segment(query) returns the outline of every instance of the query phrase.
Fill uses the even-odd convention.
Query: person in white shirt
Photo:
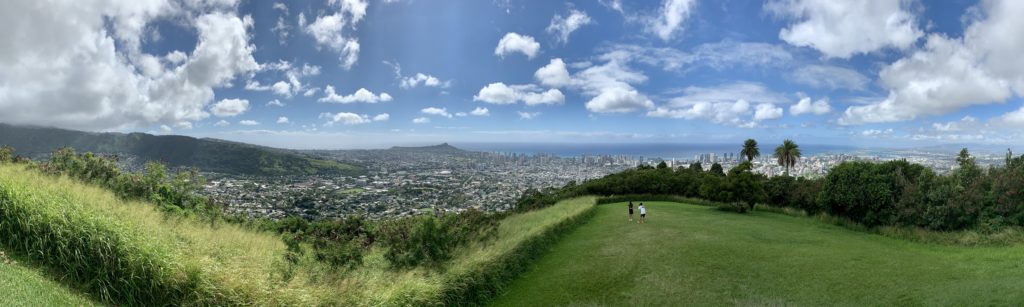
[[[641,204],[640,202],[638,209],[639,207],[640,218],[638,222],[639,223],[645,223],[646,221],[645,217],[646,213],[646,209],[642,202]]]

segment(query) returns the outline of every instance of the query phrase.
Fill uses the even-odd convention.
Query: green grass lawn
[[[96,304],[81,294],[49,279],[37,270],[27,267],[20,263],[10,263],[0,260],[0,306],[96,306]]]
[[[744,215],[717,211],[712,208],[674,203],[647,202],[649,222],[645,224],[627,223],[625,203],[601,205],[593,219],[561,239],[550,251],[510,285],[506,292],[493,301],[494,305],[522,306],[591,305],[673,306],[690,305],[852,305],[1024,305],[1024,246],[1002,247],[963,247],[922,244],[854,231],[805,218],[759,212]]]

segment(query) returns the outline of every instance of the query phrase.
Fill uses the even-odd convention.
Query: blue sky
[[[0,36],[0,108],[0,122],[54,126],[97,131],[136,131],[221,138],[289,148],[359,148],[447,142],[726,143],[753,137],[768,143],[790,138],[805,143],[851,145],[918,146],[939,143],[1015,144],[1024,138],[1017,130],[1024,125],[1024,61],[1018,56],[1023,49],[1024,6],[1020,1],[712,1],[690,0],[637,1],[319,0],[315,1],[147,0],[113,2],[17,1],[4,4],[0,26],[14,30]]]

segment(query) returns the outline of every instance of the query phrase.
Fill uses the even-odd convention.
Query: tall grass
[[[191,219],[169,217],[148,204],[123,200],[106,190],[82,184],[68,178],[45,176],[17,165],[0,165],[0,245],[10,252],[24,255],[33,262],[45,265],[63,273],[63,277],[83,286],[99,300],[110,303],[128,305],[193,305],[288,304],[314,302],[313,290],[307,287],[300,288],[277,277],[285,247],[279,239],[271,235],[249,232],[230,225],[221,226],[215,229]]]
[[[65,177],[48,176],[19,165],[0,165],[0,247],[63,274],[59,277],[81,287],[100,301],[120,305],[335,305],[370,306],[476,304],[495,294],[560,235],[584,221],[594,209],[595,197],[586,197],[562,201],[550,207],[510,216],[500,221],[493,238],[455,249],[452,260],[441,265],[416,267],[409,269],[393,267],[385,258],[383,248],[376,247],[367,252],[361,265],[350,268],[336,268],[317,261],[308,252],[295,262],[285,261],[286,247],[279,236],[266,232],[257,232],[232,224],[209,225],[192,217],[166,214],[151,204],[124,200],[109,191]]]
[[[595,197],[584,197],[562,201],[552,206],[519,214],[511,215],[500,222],[494,239],[474,243],[457,251],[452,261],[440,268],[418,268],[410,270],[396,270],[389,268],[380,251],[372,251],[366,258],[362,267],[347,272],[348,277],[331,283],[344,296],[337,303],[348,305],[377,306],[466,305],[480,304],[499,291],[549,244],[566,231],[582,222],[594,211]]]

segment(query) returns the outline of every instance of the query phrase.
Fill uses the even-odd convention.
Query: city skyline
[[[816,1],[716,2],[693,0],[635,1],[374,1],[352,0],[300,1],[113,1],[106,5],[78,5],[91,2],[15,2],[0,4],[0,23],[12,31],[0,35],[0,122],[49,126],[90,131],[143,132],[217,138],[285,148],[375,148],[411,144],[494,142],[607,143],[735,143],[753,137],[766,146],[791,138],[802,144],[900,147],[942,144],[1019,144],[1024,138],[1018,130],[1024,125],[1024,61],[1016,57],[1024,38],[1013,35],[1024,30],[1024,3],[1017,1]]]

